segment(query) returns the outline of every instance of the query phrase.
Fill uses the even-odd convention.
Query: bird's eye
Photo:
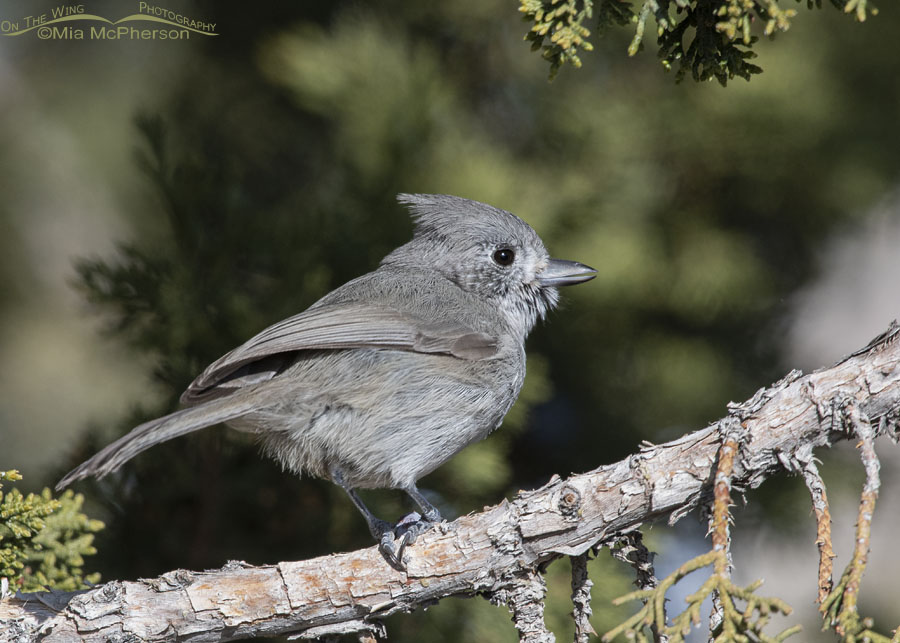
[[[492,256],[493,260],[500,266],[508,266],[512,264],[516,255],[513,250],[508,248],[500,248],[495,251]]]

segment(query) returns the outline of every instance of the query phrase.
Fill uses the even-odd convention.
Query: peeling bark
[[[621,532],[665,516],[672,522],[712,499],[716,459],[724,429],[738,421],[742,427],[741,445],[734,459],[731,481],[735,489],[756,487],[777,472],[808,473],[813,449],[851,438],[840,416],[849,403],[869,420],[872,436],[888,434],[896,439],[900,413],[900,342],[894,325],[882,337],[836,365],[804,376],[797,370],[741,405],[729,404],[729,415],[715,424],[663,445],[647,445],[625,460],[565,479],[554,477],[546,486],[427,532],[407,552],[405,573],[389,567],[374,547],[310,560],[257,567],[232,562],[219,570],[203,572],[173,571],[154,579],[131,582],[113,581],[85,592],[20,594],[0,601],[0,641],[226,641],[248,637],[293,633],[299,638],[320,638],[355,631],[381,637],[380,617],[430,604],[446,596],[482,594],[507,603],[520,618],[523,641],[553,641],[543,622],[541,567],[559,556],[579,556]]]
[[[593,583],[588,576],[588,566],[589,554],[585,553],[579,556],[571,557],[572,573],[572,587],[573,617],[575,624],[575,643],[588,643],[590,635],[597,635],[589,620],[592,614],[591,599],[591,590]]]

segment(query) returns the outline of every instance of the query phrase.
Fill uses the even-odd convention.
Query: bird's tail
[[[200,429],[244,415],[253,409],[252,401],[246,396],[230,396],[217,399],[195,407],[187,408],[137,426],[127,434],[104,448],[92,457],[67,474],[56,486],[56,490],[60,490],[77,480],[92,476],[99,478],[119,469],[124,463],[145,450],[155,445]]]

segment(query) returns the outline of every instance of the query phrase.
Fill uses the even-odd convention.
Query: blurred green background
[[[897,199],[900,139],[900,8],[890,2],[862,26],[831,8],[800,12],[789,32],[756,46],[764,72],[749,82],[675,84],[649,50],[628,59],[629,30],[609,31],[577,71],[566,69],[550,84],[546,62],[529,50],[515,3],[487,0],[440,3],[247,3],[212,1],[167,3],[169,9],[216,24],[217,36],[178,41],[74,41],[0,36],[0,385],[0,469],[20,468],[33,488],[54,483],[60,475],[141,420],[173,410],[180,392],[206,364],[267,325],[305,308],[328,290],[368,270],[412,233],[408,214],[393,201],[397,192],[443,192],[484,201],[520,214],[539,232],[554,255],[597,267],[597,280],[564,293],[564,304],[529,339],[529,373],[522,397],[500,430],[421,482],[447,517],[474,511],[560,474],[587,470],[625,457],[643,440],[666,441],[723,416],[728,400],[741,401],[794,367],[822,367],[879,333],[900,310]],[[370,545],[364,523],[336,486],[284,474],[240,434],[210,429],[153,449],[103,481],[80,483],[90,514],[108,523],[86,568],[119,579],[153,576],[172,568],[218,568],[229,558],[269,564]],[[802,483],[782,477],[750,495],[750,508],[736,513],[738,578],[768,577],[765,591],[789,598],[809,623],[803,640],[820,638],[814,620],[814,532]],[[391,641],[515,641],[506,611],[481,600],[451,599],[427,611],[388,620]],[[705,548],[703,527],[692,517],[673,530],[658,525],[649,534],[662,574]],[[593,568],[596,630],[615,623],[608,599],[628,589],[628,573],[602,553]],[[887,632],[900,621],[900,612],[878,579],[896,577],[897,561],[873,572],[861,606]],[[836,504],[852,510],[859,479],[851,449],[826,456]],[[562,563],[550,567],[550,621],[558,635],[568,637],[568,580]],[[397,518],[409,508],[398,493],[363,494],[382,517]],[[0,6],[4,20],[41,12],[38,3],[10,0]],[[131,10],[120,3],[94,2],[85,9],[114,20]],[[882,525],[891,525],[889,487],[897,469],[886,462]],[[839,546],[852,540],[852,514],[837,537]],[[875,537],[873,560],[892,559]],[[771,576],[802,559],[804,571]]]

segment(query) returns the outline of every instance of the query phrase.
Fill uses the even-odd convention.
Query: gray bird
[[[595,276],[595,270],[577,262],[551,259],[536,231],[517,216],[492,206],[454,196],[400,194],[398,200],[411,208],[415,226],[412,240],[388,254],[377,269],[330,292],[305,311],[271,326],[211,364],[180,396],[185,409],[141,424],[63,477],[56,489],[88,476],[103,477],[153,445],[219,423],[257,435],[266,453],[291,471],[328,479],[343,488],[364,517],[388,562],[401,567],[403,549],[441,517],[415,484],[469,444],[482,439],[498,427],[520,392],[526,372],[525,337],[558,301],[557,287],[584,282]],[[375,517],[359,498],[355,489],[387,488],[404,490],[424,512],[396,530],[401,542],[396,547],[394,526]]]

